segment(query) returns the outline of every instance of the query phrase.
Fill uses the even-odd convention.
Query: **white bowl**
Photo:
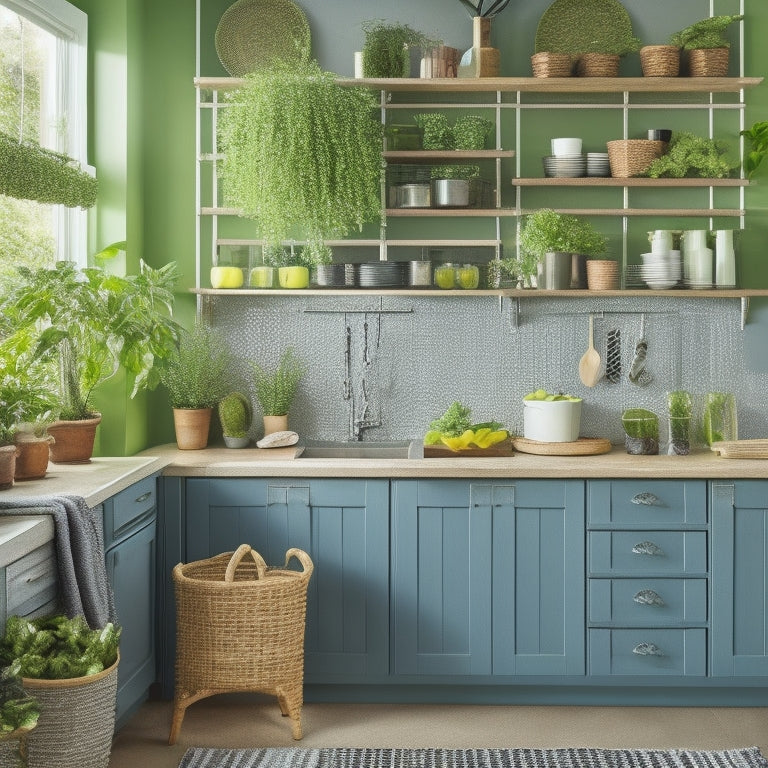
[[[551,147],[552,155],[556,156],[575,155],[579,155],[582,151],[582,138],[553,138],[551,141]]]
[[[555,401],[531,400],[524,400],[524,438],[541,442],[569,442],[576,441],[579,437],[582,400],[571,401],[567,400]]]

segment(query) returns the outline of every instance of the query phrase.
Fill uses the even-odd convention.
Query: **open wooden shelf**
[[[511,158],[515,156],[515,150],[387,150],[382,153],[385,160],[402,164],[409,163],[432,162],[439,160],[446,161],[494,159],[503,158]]]
[[[525,186],[536,187],[545,186],[578,187],[586,186],[603,187],[662,188],[695,188],[718,187],[736,188],[750,186],[750,181],[746,179],[728,178],[722,179],[700,178],[661,178],[635,177],[628,178],[606,177],[542,177],[524,178],[512,178],[511,182],[513,186]]]

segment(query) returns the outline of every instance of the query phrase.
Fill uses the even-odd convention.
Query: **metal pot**
[[[433,181],[433,193],[434,205],[437,207],[467,207],[469,204],[469,191],[470,185],[468,179],[438,179]]]
[[[401,208],[427,208],[431,206],[431,192],[429,183],[410,183],[396,186],[395,201],[394,207]]]

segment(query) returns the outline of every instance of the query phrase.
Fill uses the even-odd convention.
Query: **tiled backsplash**
[[[273,367],[285,347],[292,344],[310,368],[290,413],[290,427],[307,439],[351,440],[355,419],[382,424],[364,429],[362,440],[416,439],[455,399],[471,407],[476,421],[495,419],[521,435],[523,427],[522,396],[537,387],[584,397],[581,435],[607,437],[617,444],[623,442],[620,415],[626,407],[649,407],[666,424],[666,391],[685,388],[695,396],[698,414],[707,391],[730,391],[736,396],[740,438],[763,437],[768,433],[768,374],[751,371],[745,358],[739,299],[640,298],[522,299],[515,328],[515,300],[491,297],[348,296],[336,297],[216,297],[211,323],[223,331],[238,359],[252,398],[249,360]],[[594,315],[595,345],[605,361],[607,331],[618,328],[621,340],[621,377],[615,384],[602,378],[594,388],[586,388],[579,380],[578,363],[588,345],[589,313]],[[639,336],[643,312],[650,383],[643,387],[631,382],[627,375]],[[252,436],[262,434],[259,418]]]

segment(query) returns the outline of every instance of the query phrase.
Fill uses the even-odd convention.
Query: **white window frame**
[[[59,40],[56,49],[58,79],[55,93],[41,95],[42,144],[67,155],[80,162],[82,167],[95,176],[95,170],[87,164],[87,14],[64,0],[0,0],[2,5],[54,35]],[[84,266],[87,261],[88,219],[86,211],[57,205],[54,209],[54,234],[57,245],[56,258],[70,260]],[[63,117],[66,122],[66,131],[60,132],[49,128],[54,121]]]

